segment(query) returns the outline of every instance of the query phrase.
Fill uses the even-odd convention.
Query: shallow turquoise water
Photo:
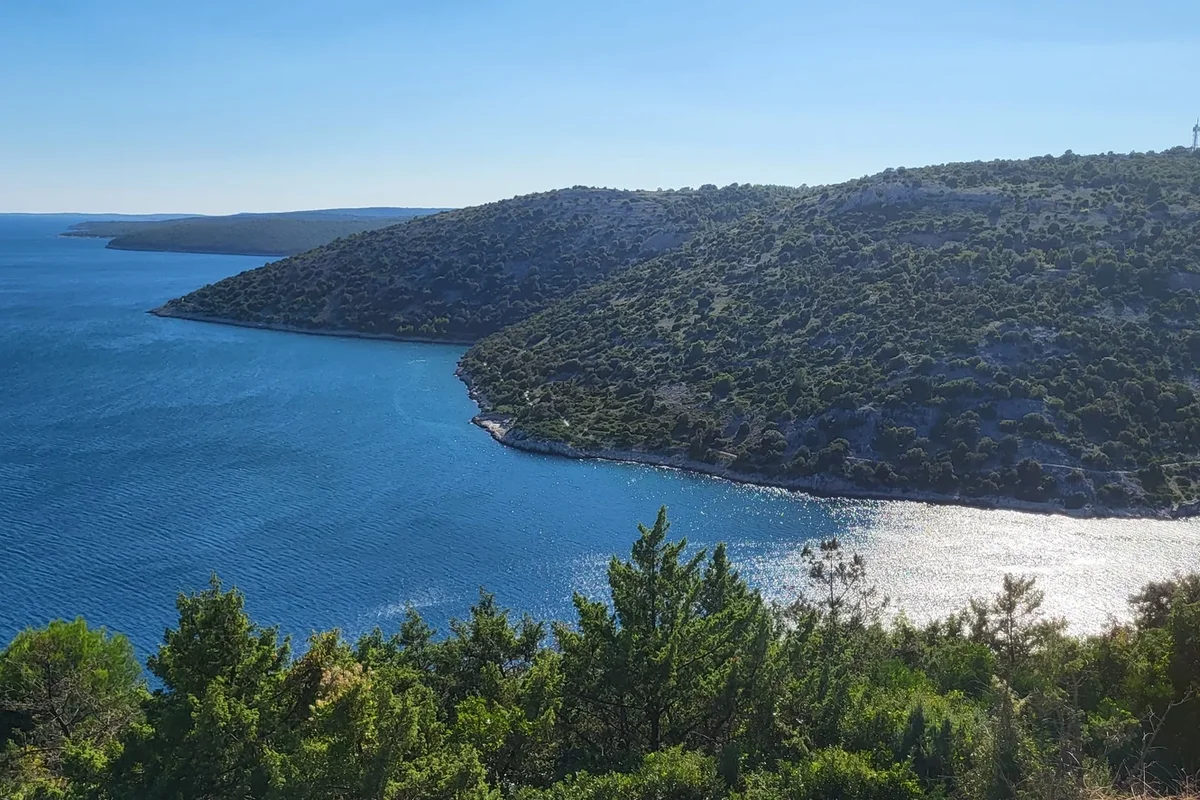
[[[796,591],[799,551],[811,539],[837,534],[863,553],[882,588],[913,617],[923,619],[958,607],[971,595],[993,590],[1006,570],[1037,573],[1054,611],[1068,616],[1077,630],[1095,630],[1141,582],[1200,565],[1200,522],[1093,521],[901,503],[818,500],[641,466],[567,461],[503,449],[468,421],[476,409],[453,372],[460,348],[293,335],[155,318],[144,310],[202,284],[262,264],[261,258],[108,251],[101,241],[57,237],[73,219],[0,216],[0,642],[24,625],[79,614],[130,634],[146,654],[172,621],[175,593],[202,586],[212,571],[246,591],[253,616],[299,636],[333,626],[355,635],[377,624],[391,627],[410,601],[438,624],[466,609],[484,584],[507,605],[542,616],[567,616],[571,590],[600,593],[607,558],[627,552],[638,520],[651,521],[659,504],[669,504],[677,533],[702,546],[724,539],[748,576],[771,597],[784,599]]]

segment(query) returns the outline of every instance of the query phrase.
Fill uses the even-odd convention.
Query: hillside
[[[129,220],[89,221],[74,225],[63,235],[113,239],[107,244],[111,249],[280,256],[302,252],[355,233],[391,226],[420,215],[436,213],[442,209],[404,208],[373,208],[369,209],[336,209],[264,214],[240,214],[228,216],[198,216],[160,221]]]
[[[700,232],[799,196],[800,190],[745,185],[677,191],[622,191],[579,187],[521,197],[418,219],[406,224],[343,238],[311,251],[234,276],[170,302],[155,313],[283,327],[468,342],[512,324],[623,267],[641,262],[678,246]]]
[[[484,419],[500,439],[520,446],[677,464],[732,477],[827,492],[882,496],[902,494],[963,502],[1058,508],[1084,513],[1194,513],[1200,490],[1200,304],[1200,157],[1181,148],[1160,154],[1050,157],[893,170],[812,193],[784,210],[753,217],[610,277],[481,342],[462,359],[463,374],[490,413]]]

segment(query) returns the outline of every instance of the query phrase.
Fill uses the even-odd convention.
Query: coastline
[[[110,238],[110,242],[106,244],[105,249],[128,252],[155,252],[209,255],[227,255],[281,259],[304,251],[283,252],[273,251],[254,251],[213,248],[182,248],[123,246],[113,244],[117,237],[108,237],[94,236],[88,238]]]
[[[499,444],[530,453],[576,459],[638,464],[689,472],[735,483],[781,489],[821,498],[905,501],[995,510],[1009,510],[1029,513],[1061,515],[1081,519],[1121,518],[1126,519],[1171,520],[1200,517],[1200,502],[1174,508],[1085,506],[1076,510],[1052,503],[1040,503],[999,496],[985,497],[950,495],[923,490],[865,488],[844,480],[819,476],[804,478],[783,478],[738,472],[722,465],[695,461],[682,456],[618,449],[584,450],[563,443],[532,438],[512,427],[510,418],[494,411],[490,401],[460,364],[454,373],[466,386],[470,397],[480,410],[470,421],[487,432]],[[154,316],[280,332],[332,337],[461,346],[471,346],[475,340],[392,335],[333,329],[309,329],[286,325],[245,321],[177,311],[161,306],[146,312]]]
[[[735,483],[781,489],[821,498],[922,502],[932,504],[1066,516],[1079,519],[1129,519],[1174,520],[1200,517],[1200,502],[1169,509],[1149,507],[1114,507],[1090,505],[1074,510],[1052,503],[1041,503],[999,496],[982,497],[951,495],[923,490],[865,488],[841,479],[819,476],[804,478],[782,478],[740,472],[718,464],[696,461],[683,456],[661,454],[643,451],[610,449],[585,450],[564,443],[533,438],[512,427],[511,420],[507,415],[494,412],[485,394],[475,386],[469,374],[460,365],[455,374],[467,385],[469,395],[481,409],[471,422],[486,431],[500,444],[527,452],[576,459],[638,464],[689,472]]]
[[[676,456],[629,450],[582,450],[563,443],[530,438],[511,428],[504,416],[489,412],[483,412],[472,418],[472,422],[486,431],[500,444],[527,452],[576,459],[638,464],[689,472],[740,484],[776,488],[820,498],[919,502],[930,504],[1067,516],[1079,519],[1128,519],[1169,520],[1190,519],[1200,516],[1200,508],[1194,504],[1173,509],[1159,509],[1147,507],[1114,508],[1103,506],[1088,506],[1078,509],[997,496],[985,497],[950,495],[921,490],[890,489],[884,490],[864,488],[839,479],[823,477],[779,479],[763,475],[742,473],[717,465]]]
[[[476,340],[414,336],[400,336],[389,334],[377,334],[341,329],[312,329],[282,324],[255,322],[178,311],[163,306],[145,312],[155,316],[262,330],[339,338],[350,338],[385,341],[451,345],[460,347],[473,345]]]
[[[106,239],[110,241],[105,245],[105,249],[129,252],[153,252],[176,253],[208,255],[229,255],[280,259],[288,257],[302,251],[287,252],[269,251],[243,251],[223,249],[201,249],[124,246],[113,245],[114,240],[121,238],[106,234],[69,230],[59,234],[60,238]]]

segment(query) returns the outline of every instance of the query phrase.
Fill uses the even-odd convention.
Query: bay
[[[628,553],[638,521],[651,522],[660,503],[669,505],[675,533],[702,547],[723,540],[749,579],[774,600],[790,599],[802,581],[799,553],[805,544],[834,535],[865,556],[872,579],[915,621],[960,608],[970,596],[995,592],[1005,571],[1035,574],[1046,592],[1049,611],[1068,617],[1074,631],[1090,632],[1127,613],[1125,598],[1144,582],[1200,567],[1200,521],[1095,520],[895,502],[818,499],[643,466],[557,459],[504,449],[468,421],[477,410],[452,372],[462,348],[286,334],[156,318],[144,311],[193,288],[263,263],[261,258],[110,251],[101,241],[58,237],[79,216],[0,216],[0,643],[24,626],[77,615],[129,634],[145,656],[174,620],[175,593],[202,588],[213,573],[246,592],[252,616],[302,639],[313,630],[337,627],[353,636],[379,625],[392,630],[410,602],[438,626],[467,609],[484,585],[509,607],[541,617],[569,618],[571,591],[602,595],[607,560]]]

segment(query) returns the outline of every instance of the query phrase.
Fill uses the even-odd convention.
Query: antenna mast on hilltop
[[[1200,118],[1198,118],[1196,124],[1193,128],[1193,139],[1192,150],[1195,151],[1197,150],[1198,143],[1200,143]]]

